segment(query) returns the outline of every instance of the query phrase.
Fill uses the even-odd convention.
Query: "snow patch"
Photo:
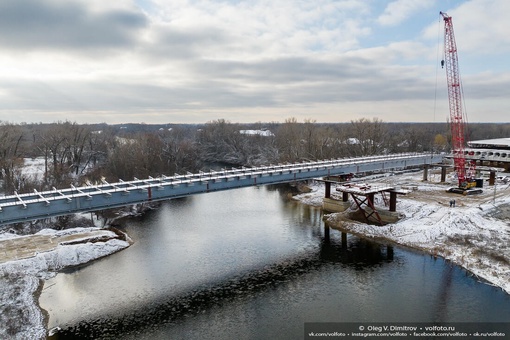
[[[34,297],[42,279],[47,279],[56,275],[58,271],[66,267],[82,264],[112,254],[129,246],[128,242],[116,238],[116,233],[104,230],[104,236],[112,236],[110,240],[103,242],[91,242],[74,244],[60,244],[53,250],[37,254],[35,257],[7,262],[0,265],[0,285],[1,289],[0,302],[0,339],[46,339],[46,332],[43,315]],[[98,228],[76,228],[68,230],[58,231],[50,229],[45,229],[36,234],[58,236],[69,235],[94,231],[97,232]],[[31,237],[25,236],[5,235],[1,235],[2,238]],[[86,238],[77,237],[74,241],[86,241]]]
[[[271,131],[267,130],[240,130],[239,132],[240,134],[249,135],[258,135],[266,137],[273,137],[274,135]]]

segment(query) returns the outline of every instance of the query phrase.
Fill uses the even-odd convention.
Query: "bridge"
[[[139,203],[177,198],[202,193],[252,186],[284,183],[328,176],[384,170],[404,169],[408,167],[425,166],[442,162],[443,156],[436,154],[414,153],[407,153],[379,156],[350,158],[264,166],[260,167],[224,169],[217,171],[203,172],[144,179],[136,179],[132,181],[120,181],[116,183],[108,183],[104,180],[102,185],[91,185],[46,191],[26,194],[18,194],[0,197],[0,226],[9,224],[77,213],[114,208]]]

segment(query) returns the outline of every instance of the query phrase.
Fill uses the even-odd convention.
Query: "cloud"
[[[510,30],[510,22],[508,19],[508,13],[510,13],[510,2],[503,0],[491,0],[479,1],[470,1],[447,13],[452,17],[456,38],[463,51],[475,52],[479,54],[491,54],[495,53],[508,54],[510,51],[510,37],[508,33]]]
[[[510,11],[510,2],[506,0],[472,0],[461,3],[457,7],[449,9],[444,9],[452,19],[456,39],[460,54],[490,55],[495,53],[499,55],[510,53],[510,22],[507,18],[507,15]],[[424,28],[423,33],[424,38],[431,41],[436,41],[438,34],[438,24],[437,21]],[[441,45],[444,25],[441,18],[440,36],[441,34]]]
[[[378,23],[384,26],[393,26],[399,24],[408,19],[413,15],[431,7],[434,5],[433,1],[415,0],[397,0],[389,3],[386,7],[384,11],[377,19]]]
[[[2,50],[6,48],[25,51],[52,50],[63,50],[110,49],[131,44],[136,38],[137,33],[148,25],[148,20],[141,12],[125,9],[114,9],[95,11],[81,3],[76,1],[3,0],[0,4],[0,43]]]
[[[281,120],[292,115],[324,121],[348,120],[365,112],[379,113],[395,121],[400,109],[402,120],[426,120],[424,113],[432,110],[436,79],[436,44],[439,18],[424,34],[421,30],[428,24],[426,16],[420,16],[421,22],[407,20],[426,8],[428,1],[385,1],[386,7],[382,10],[380,2],[319,0],[310,2],[256,0],[252,1],[209,1],[167,0],[141,1],[119,0],[112,2],[101,0],[5,0],[0,3],[0,50],[0,119],[7,119],[17,111],[18,120],[40,112],[43,118],[76,115],[85,122],[88,111],[91,121],[115,120],[152,122],[188,118],[197,122],[220,118],[236,121]],[[466,69],[472,56],[465,45],[473,43],[472,50],[492,56],[503,53],[509,45],[506,33],[510,28],[504,15],[497,12],[497,0],[488,0],[485,13],[482,1],[465,1],[451,11],[462,50],[462,69]],[[470,62],[488,70],[462,73],[469,96],[478,102],[490,97],[504,98],[509,86],[507,61],[498,61],[507,71],[499,72],[491,67],[498,64],[493,60],[486,64],[475,58]],[[438,92],[447,107],[446,89]],[[491,84],[496,84],[500,90],[494,91]]]
[[[319,58],[309,56],[245,61],[205,60],[187,62],[185,71],[186,81],[170,82],[166,78],[179,77],[179,73],[160,72],[156,69],[145,69],[145,77],[141,79],[127,75],[113,79],[100,78],[83,81],[77,79],[20,80],[0,83],[0,87],[8,90],[9,95],[3,102],[2,107],[29,109],[35,107],[58,111],[73,110],[108,111],[165,110],[169,109],[194,110],[206,108],[226,109],[260,107],[269,108],[298,105],[313,106],[318,104],[354,101],[369,101],[409,99],[423,99],[424,88],[433,86],[425,79],[419,79],[422,71],[420,67],[409,67],[405,70],[397,67],[388,69],[381,66],[376,54],[374,59],[357,55],[337,57]]]
[[[174,59],[206,58],[215,56],[221,53],[228,48],[232,38],[228,32],[213,26],[207,27],[191,27],[186,29],[169,25],[153,25],[150,39],[138,47],[143,50],[142,56],[148,58],[157,58],[159,63],[165,60]]]
[[[211,56],[231,59],[240,58],[253,58],[294,54],[312,53],[316,51],[332,51],[347,50],[354,47],[358,44],[358,38],[367,34],[368,30],[355,19],[367,11],[367,5],[362,2],[354,1],[338,1],[320,0],[312,2],[299,2],[288,0],[281,1],[211,2],[202,2],[198,3],[186,1],[173,2],[163,1],[156,1],[159,8],[157,22],[162,23],[170,30],[178,29],[182,31],[195,30],[208,31],[211,27],[210,34],[220,34],[229,39],[223,41],[225,49],[221,51],[214,51]]]

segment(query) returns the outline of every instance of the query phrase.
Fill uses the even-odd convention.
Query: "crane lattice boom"
[[[445,29],[444,32],[444,66],[446,70],[448,90],[450,117],[452,140],[452,151],[454,159],[454,164],[457,174],[460,188],[467,180],[466,172],[465,146],[465,128],[466,118],[462,109],[461,84],[458,63],[458,56],[452,21],[452,18],[443,12],[440,12],[444,20]]]

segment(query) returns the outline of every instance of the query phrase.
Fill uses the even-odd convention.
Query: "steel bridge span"
[[[407,153],[390,155],[305,162],[301,163],[285,164],[248,168],[235,168],[230,170],[190,173],[185,175],[163,176],[157,178],[137,179],[130,181],[120,181],[116,183],[108,183],[104,181],[102,185],[91,185],[83,187],[73,187],[66,189],[54,189],[50,191],[38,192],[0,197],[0,226],[15,223],[71,214],[81,212],[94,211],[119,207],[132,204],[176,198],[202,193],[252,186],[283,183],[328,176],[382,170],[388,170],[442,163],[442,156],[437,154],[425,154]]]

